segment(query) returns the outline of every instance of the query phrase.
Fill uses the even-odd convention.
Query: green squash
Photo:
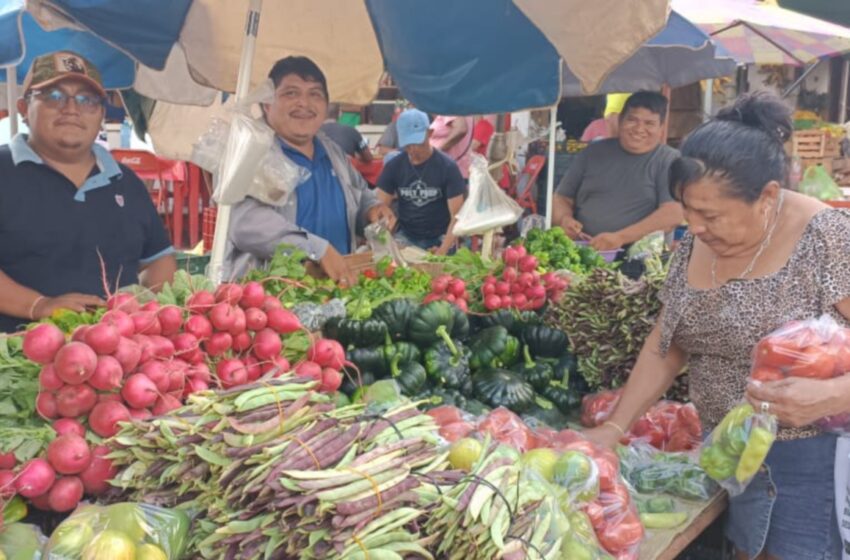
[[[556,358],[564,354],[568,349],[569,342],[566,334],[561,330],[542,325],[534,325],[526,328],[522,334],[522,340],[528,346],[531,353],[535,358]]]
[[[491,368],[480,371],[473,376],[473,380],[476,396],[484,403],[493,407],[506,407],[517,413],[521,413],[531,408],[534,404],[536,395],[532,386],[519,375],[509,370],[498,368]]]
[[[403,340],[406,336],[410,322],[418,306],[411,299],[401,298],[384,302],[374,309],[372,313],[373,318],[380,320],[386,324],[390,338],[395,341]]]
[[[460,343],[448,338],[437,343],[426,351],[424,355],[424,365],[429,378],[440,384],[452,389],[460,389],[470,377],[470,370],[468,352]]]
[[[372,318],[362,320],[346,318],[332,318],[326,322],[322,329],[323,337],[336,340],[346,348],[351,346],[358,347],[374,346],[384,344],[388,335],[386,324],[382,321]]]
[[[581,396],[578,392],[563,385],[562,383],[553,381],[545,387],[540,390],[540,394],[554,404],[563,414],[570,414],[580,408],[581,404]]]
[[[379,378],[383,376],[388,372],[388,368],[385,362],[383,348],[379,346],[371,347],[353,348],[346,352],[346,360],[351,363],[354,367],[348,366],[343,366],[356,375],[355,367],[361,372],[367,372],[373,374],[374,378]]]
[[[553,378],[553,369],[551,364],[542,361],[536,362],[532,360],[528,346],[524,346],[523,351],[524,361],[519,364],[515,367],[515,371],[523,376],[523,378],[533,386],[535,390],[539,391],[549,385]]]
[[[421,352],[414,344],[407,342],[400,341],[393,344],[387,345],[383,347],[383,361],[388,372],[393,361],[398,355],[399,363],[419,362],[421,358]]]
[[[408,339],[421,348],[427,348],[443,338],[437,329],[441,329],[450,334],[454,326],[454,305],[445,301],[433,301],[418,308],[411,319],[408,330]]]
[[[519,356],[520,344],[517,338],[510,336],[505,326],[494,326],[483,330],[476,335],[471,344],[471,354],[470,365],[475,371],[486,368],[493,368],[508,367],[514,364]]]
[[[416,395],[426,383],[427,375],[424,366],[416,362],[399,363],[399,357],[396,357],[391,364],[391,373],[393,378],[398,384],[403,394],[410,396]]]

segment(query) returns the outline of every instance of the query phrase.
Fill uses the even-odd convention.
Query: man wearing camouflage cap
[[[104,117],[106,94],[99,72],[89,61],[72,52],[55,52],[35,58],[23,84],[24,95],[17,105],[30,130],[29,135],[19,134],[8,145],[0,147],[0,332],[14,331],[27,322],[50,316],[57,309],[83,310],[87,307],[102,304],[105,295],[121,286],[139,282],[153,289],[172,279],[176,266],[170,241],[143,182],[129,169],[116,163],[108,151],[95,143]]]

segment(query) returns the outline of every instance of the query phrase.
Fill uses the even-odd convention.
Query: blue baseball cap
[[[426,140],[430,123],[427,114],[417,109],[409,109],[402,112],[396,122],[399,148],[403,148],[408,145],[421,144]]]

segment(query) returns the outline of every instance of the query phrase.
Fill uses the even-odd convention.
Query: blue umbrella
[[[632,92],[642,90],[660,90],[663,86],[678,87],[699,81],[734,74],[737,62],[720,46],[714,43],[708,35],[677,12],[673,10],[664,29],[645,44],[624,63],[612,71],[595,93]],[[578,80],[569,69],[564,69],[562,92],[565,97],[571,97],[585,95]]]
[[[0,66],[16,66],[17,83],[21,85],[33,59],[42,54],[63,50],[71,50],[90,60],[100,70],[106,89],[124,89],[132,86],[136,73],[136,62],[125,53],[111,46],[102,39],[88,32],[65,28],[52,31],[45,31],[25,9],[24,0],[0,0]],[[2,76],[2,82],[7,78]]]

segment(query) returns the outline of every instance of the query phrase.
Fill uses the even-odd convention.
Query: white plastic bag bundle
[[[519,219],[523,212],[519,204],[508,196],[493,180],[489,173],[486,159],[475,153],[471,159],[469,179],[469,194],[457,215],[453,233],[457,236],[480,234],[501,227],[513,224]]]
[[[251,93],[233,109],[230,123],[220,118],[211,119],[209,129],[194,146],[192,161],[201,167],[213,173],[215,180],[214,199],[220,204],[232,205],[250,196],[270,205],[281,205],[298,185],[309,177],[309,172],[286,157],[275,141],[275,134],[262,118],[255,118],[251,113],[252,105],[271,102],[275,90],[271,81],[267,80]]]

